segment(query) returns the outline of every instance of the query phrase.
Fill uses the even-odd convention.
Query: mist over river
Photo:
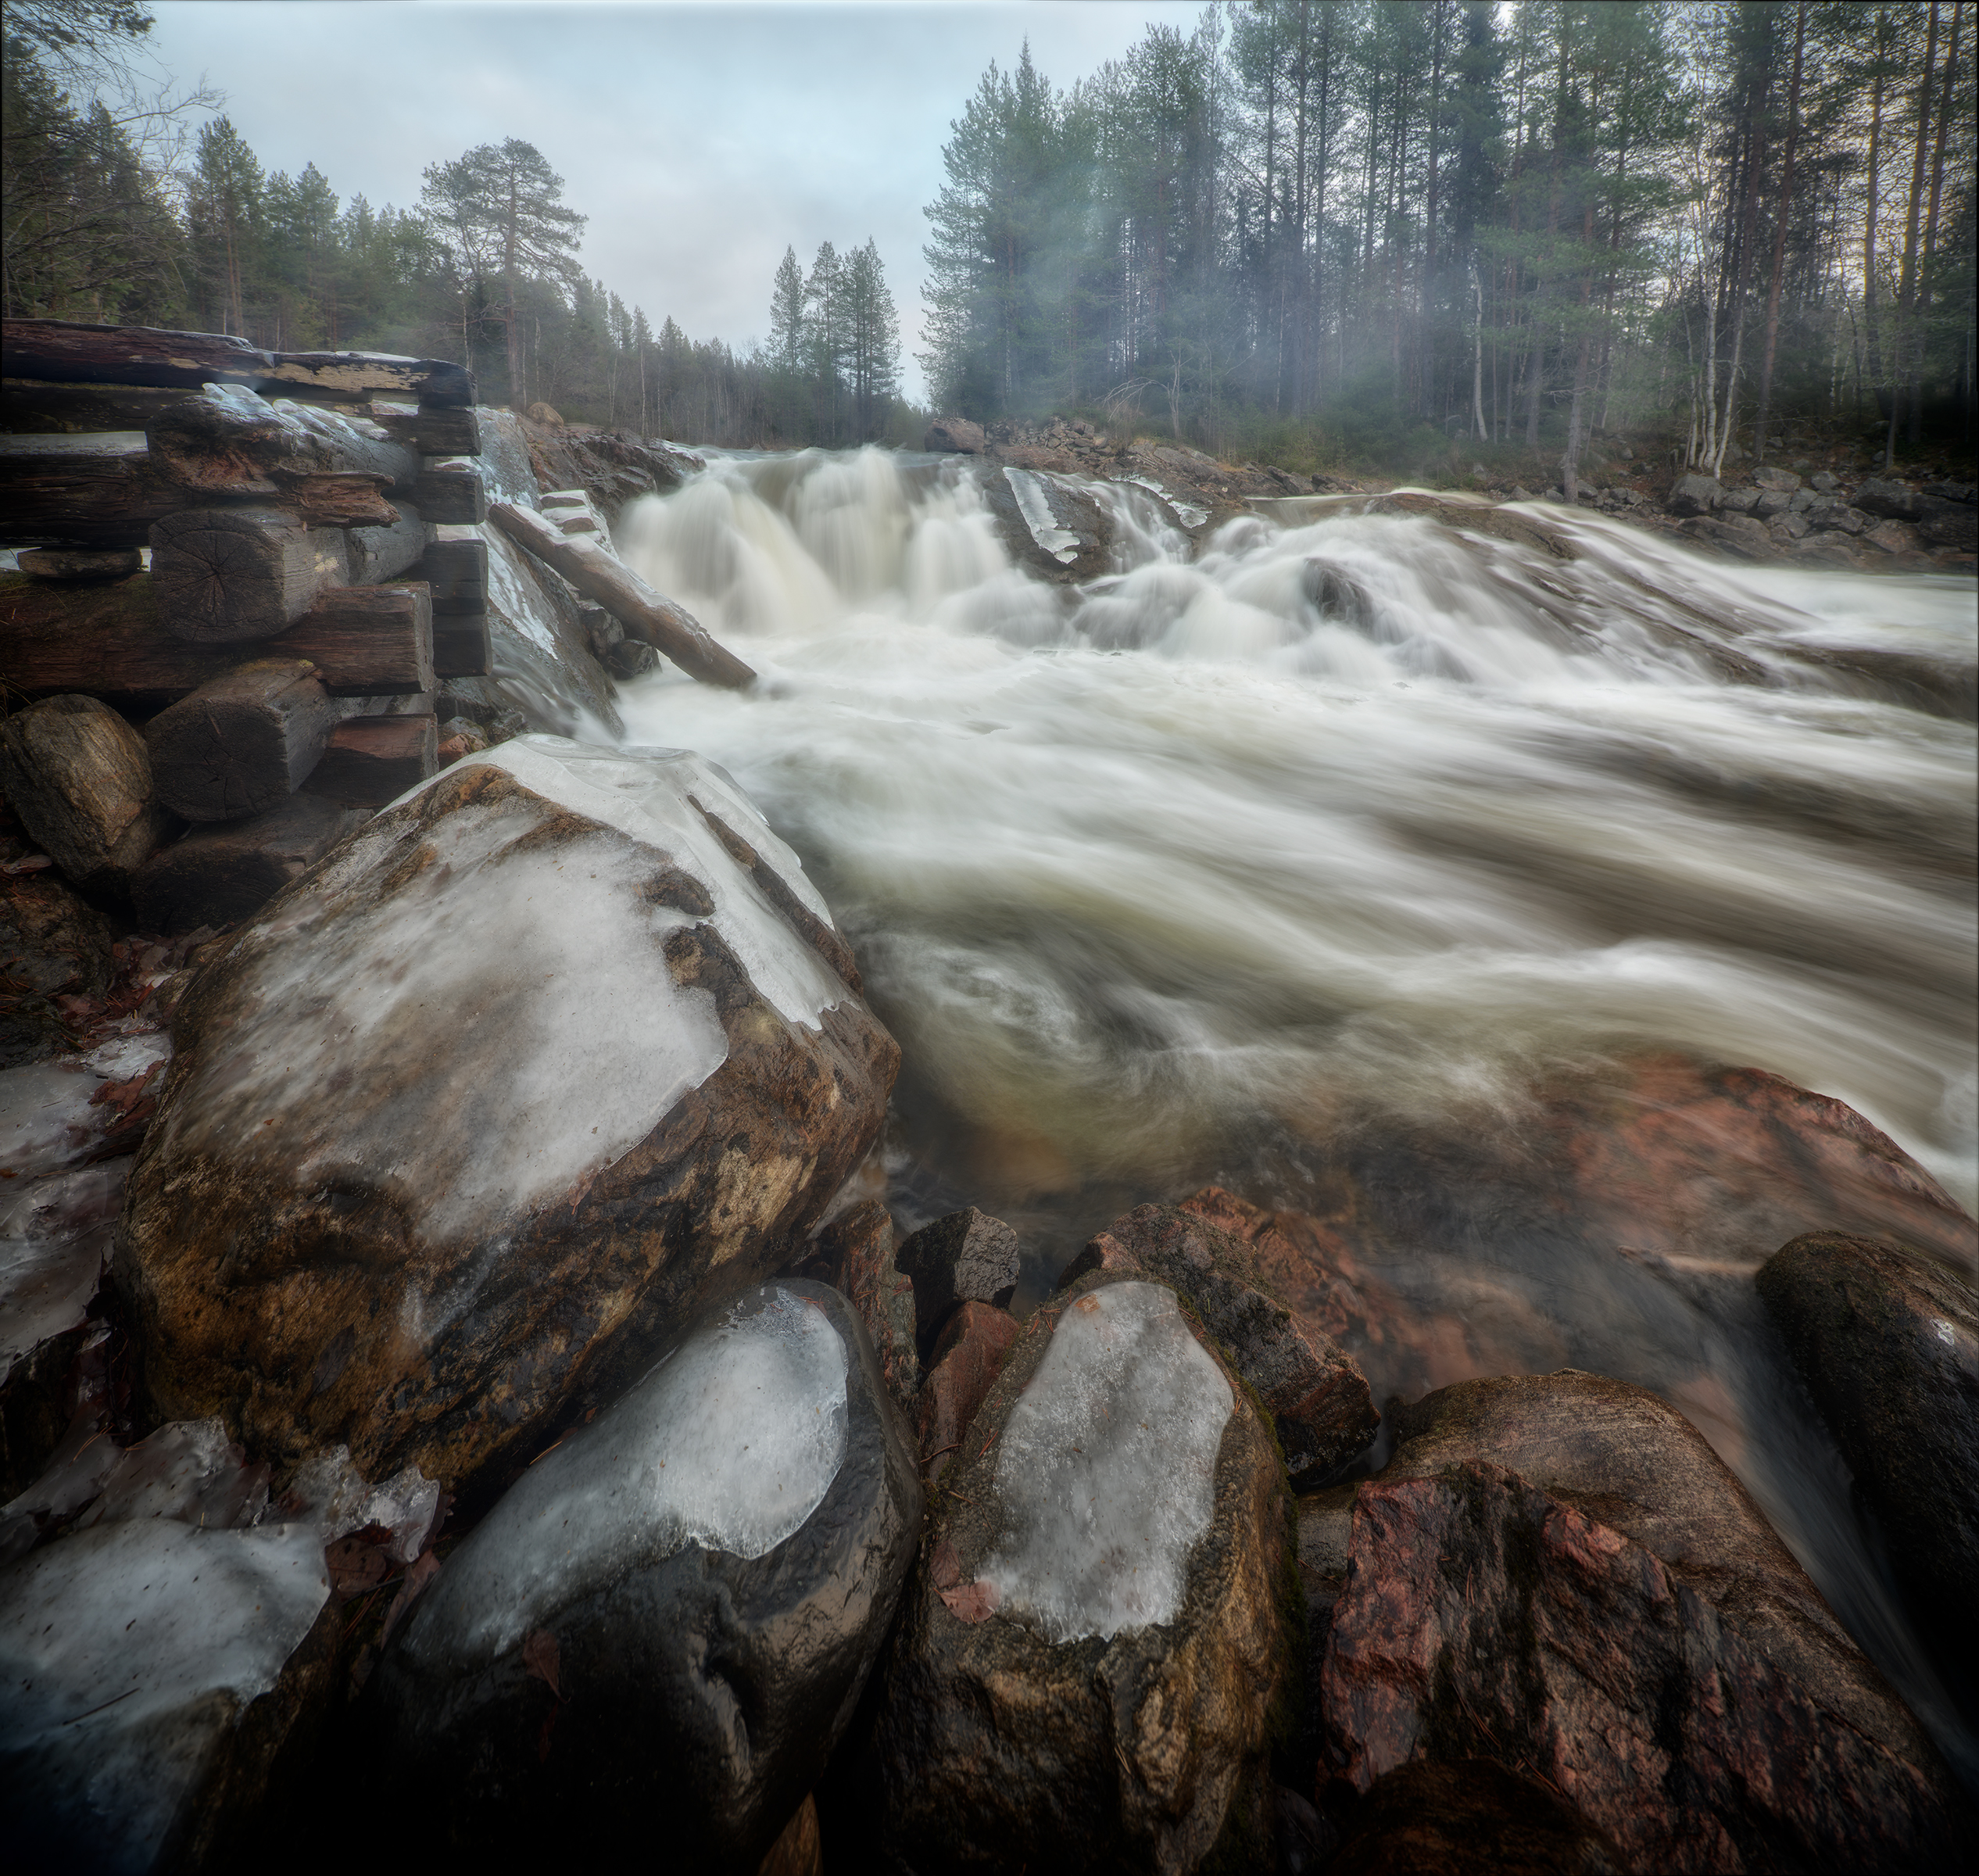
[[[1974,726],[1899,701],[1893,670],[1970,687],[1976,645],[1973,583],[1711,563],[1621,523],[1544,510],[1577,556],[1319,500],[1229,522],[1195,552],[1154,492],[1088,484],[1114,514],[1121,571],[1081,589],[1053,585],[1013,565],[972,478],[993,468],[871,451],[719,457],[680,491],[628,509],[617,532],[625,559],[764,674],[747,695],[654,675],[625,688],[628,741],[696,749],[725,767],[802,855],[858,953],[871,1001],[904,1051],[886,1151],[889,1203],[914,1219],[971,1202],[1010,1219],[1024,1238],[1026,1308],[1090,1233],[1129,1205],[1218,1183],[1259,1204],[1325,1214],[1340,1182],[1433,1170],[1516,1163],[1562,1099],[1655,1107],[1674,1062],[1760,1069],[1849,1104],[1911,1154],[1968,1210],[1979,1185]],[[1477,1374],[1584,1366],[1657,1387],[1698,1422],[1970,1778],[1974,1763],[1849,1505],[1845,1470],[1771,1341],[1748,1278],[1786,1236],[1615,1246],[1596,1255],[1541,1195],[1516,1216],[1489,1196],[1359,1269],[1362,1293],[1388,1298],[1387,1330],[1346,1336],[1380,1399]]]

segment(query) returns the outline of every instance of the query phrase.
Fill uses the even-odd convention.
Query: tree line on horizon
[[[1128,412],[1219,451],[1240,446],[1310,465],[1406,448],[1426,462],[1498,453],[1576,467],[1594,435],[1638,426],[1673,439],[1684,461],[1714,467],[1773,448],[1784,425],[1840,423],[1901,449],[1942,439],[1970,446],[1974,403],[1974,141],[1970,7],[1933,0],[1834,5],[1819,0],[1253,0],[1207,9],[1193,34],[1155,24],[1125,56],[1065,91],[1054,88],[1025,46],[1013,70],[989,69],[956,121],[931,222],[928,378],[937,405],[980,420],[1059,409]]]
[[[0,166],[6,313],[236,333],[270,349],[365,349],[458,359],[475,371],[483,400],[524,410],[540,401],[565,417],[707,444],[848,444],[918,433],[918,416],[900,401],[898,320],[875,244],[840,256],[828,241],[806,276],[790,251],[774,281],[770,342],[740,352],[721,339],[691,340],[669,315],[659,325],[582,269],[577,252],[587,217],[563,199],[564,181],[535,147],[518,138],[483,145],[424,171],[415,206],[374,208],[361,194],[345,203],[313,162],[294,177],[265,167],[224,114],[191,129],[192,114],[218,106],[216,94],[147,91],[143,56],[151,20],[127,0],[10,0],[6,13]]]

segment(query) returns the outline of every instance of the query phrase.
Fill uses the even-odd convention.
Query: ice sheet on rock
[[[1235,1405],[1229,1382],[1184,1322],[1172,1291],[1137,1281],[1108,1286],[1080,1298],[1061,1317],[1045,1356],[1010,1414],[1000,1441],[994,1479],[1008,1517],[1004,1536],[979,1574],[996,1589],[1001,1609],[1061,1642],[1159,1624],[1173,1618],[1183,1601],[1190,1551],[1208,1530],[1214,1509],[1214,1473],[1223,1430]]]
[[[461,1662],[499,1656],[573,1599],[632,1564],[661,1561],[691,1542],[750,1559],[760,1556],[800,1530],[821,1501],[845,1460],[848,1438],[847,1352],[828,1315],[789,1292],[773,1287],[760,1304],[743,1303],[718,1325],[692,1335],[610,1409],[527,1472],[448,1564],[434,1590],[420,1645]]]
[[[86,1055],[36,1062],[0,1072],[0,1169],[16,1179],[36,1178],[84,1163],[100,1148],[103,1135],[122,1118],[112,1108],[91,1106],[93,1097],[108,1083],[131,1080],[171,1053],[169,1037],[161,1031],[118,1036]]]
[[[0,1573],[0,1785],[34,1795],[40,1817],[66,1818],[88,1831],[73,1849],[95,1869],[148,1868],[239,1707],[269,1690],[320,1612],[330,1591],[320,1537],[313,1526],[214,1532],[159,1518],[111,1524],[57,1541]]]
[[[1007,467],[1003,471],[1014,492],[1020,511],[1037,546],[1067,565],[1078,557],[1079,536],[1058,525],[1041,478],[1031,471]]]
[[[123,1158],[40,1179],[7,1181],[0,1189],[0,1379],[42,1341],[72,1329],[81,1321],[97,1287],[100,1269],[109,1255],[125,1180],[134,1161]]]
[[[229,1441],[224,1423],[217,1418],[168,1423],[120,1454],[105,1480],[101,1495],[77,1520],[75,1529],[85,1530],[102,1524],[165,1519],[208,1530],[245,1527],[255,1523],[267,1507],[269,1469],[266,1463],[250,1466],[242,1449]]]
[[[667,853],[706,889],[715,908],[713,922],[749,973],[757,991],[788,1021],[816,1029],[821,1011],[847,998],[847,988],[809,943],[800,937],[737,865],[692,802],[696,800],[749,843],[816,917],[829,925],[830,911],[792,850],[771,831],[758,811],[721,771],[690,750],[608,750],[564,739],[531,735],[502,744],[466,761],[501,768],[535,792]],[[409,800],[431,783],[423,782],[400,800]]]
[[[372,822],[281,904],[279,922],[249,928],[251,961],[237,967],[231,1027],[162,1119],[172,1151],[210,1151],[244,1165],[264,1165],[306,1191],[351,1182],[388,1193],[430,1241],[472,1247],[481,1262],[461,1269],[460,1295],[407,1297],[424,1333],[458,1309],[499,1251],[509,1221],[622,1155],[726,1059],[727,1044],[709,991],[674,984],[657,949],[683,915],[642,897],[656,870],[653,853],[603,830],[542,840],[552,807],[515,797],[463,805],[417,836],[430,860],[381,897],[378,885],[410,832]],[[628,997],[617,960],[639,961],[640,994]]]
[[[392,1533],[385,1554],[403,1565],[417,1558],[431,1531],[439,1510],[440,1487],[414,1466],[406,1467],[379,1485],[373,1486],[350,1463],[348,1448],[340,1445],[307,1462],[299,1470],[283,1503],[300,1506],[296,1516],[317,1521],[326,1545],[350,1533],[375,1524]]]
[[[1136,474],[1115,479],[1126,482],[1153,493],[1174,513],[1186,528],[1201,528],[1209,519],[1209,512],[1177,496],[1158,480],[1144,474]]]

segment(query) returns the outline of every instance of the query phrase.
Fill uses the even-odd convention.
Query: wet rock
[[[830,1281],[850,1298],[875,1346],[887,1387],[897,1404],[911,1411],[922,1384],[913,1285],[895,1262],[895,1227],[882,1203],[870,1199],[854,1206],[819,1233],[818,1244],[822,1259],[832,1273]]]
[[[911,1280],[920,1346],[925,1352],[950,1312],[964,1300],[975,1300],[1004,1309],[1013,1298],[1021,1270],[1017,1233],[1008,1225],[972,1207],[936,1220],[908,1237],[894,1253],[896,1267]]]
[[[917,1404],[916,1419],[921,1462],[928,1480],[934,1483],[959,1462],[956,1457],[979,1408],[1000,1373],[1019,1334],[1019,1324],[1006,1310],[982,1301],[966,1301],[952,1313],[936,1340]]]
[[[1918,552],[1919,538],[1917,528],[1903,521],[1886,519],[1865,529],[1861,538],[1864,543],[1892,557],[1901,557]]]
[[[889,1850],[913,1868],[1049,1867],[1193,1870],[1220,1844],[1234,1867],[1268,1858],[1271,1816],[1264,1761],[1296,1673],[1290,1656],[1297,1594],[1288,1550],[1282,1472],[1266,1423],[1167,1290],[1141,1279],[1100,1273],[1032,1316],[978,1415],[961,1464],[947,1475],[887,1667],[877,1745],[879,1808]]]
[[[367,1477],[415,1463],[453,1491],[540,1449],[553,1425],[623,1390],[681,1324],[778,1266],[875,1138],[898,1058],[895,1045],[830,960],[849,956],[799,865],[732,786],[691,754],[634,757],[534,736],[460,763],[365,828],[272,905],[195,979],[174,1021],[179,1051],[131,1184],[117,1277],[146,1348],[145,1384],[163,1417],[221,1416],[261,1452],[296,1457],[342,1441]]]
[[[1884,1523],[1892,1566],[1924,1613],[1935,1647],[1944,1649],[1967,1677],[1979,1682],[1979,1301],[1970,1276],[1900,1249],[1838,1233],[1816,1233],[1798,1237],[1764,1264],[1755,1280],[1863,1495]]]
[[[981,426],[958,417],[937,417],[928,426],[922,447],[929,452],[980,454],[984,451],[986,442]]]
[[[1050,583],[1076,585],[1115,571],[1111,550],[1112,515],[1081,484],[1038,467],[1006,463],[1001,467],[986,466],[979,483],[983,499],[1011,557]]]
[[[1716,478],[1693,472],[1680,476],[1673,486],[1665,503],[1669,513],[1681,517],[1707,516],[1718,504],[1723,492]]]
[[[1800,488],[1802,479],[1799,475],[1788,469],[1771,465],[1763,465],[1753,470],[1752,479],[1756,487],[1769,492],[1779,492],[1790,495]]]
[[[508,1860],[557,1853],[580,1818],[585,1843],[608,1855],[650,1852],[656,1819],[664,1819],[668,1860],[687,1867],[755,1867],[821,1774],[875,1661],[915,1551],[922,1513],[913,1452],[857,1316],[834,1291],[787,1279],[751,1291],[692,1334],[623,1397],[533,1466],[446,1563],[380,1664],[367,1691],[381,1764],[400,1803],[403,1827],[454,1853],[488,1853]]]
[[[1790,543],[1805,536],[1809,532],[1809,524],[1802,514],[1789,511],[1774,514],[1769,523],[1769,529],[1776,539],[1785,543]]]
[[[242,819],[195,827],[181,839],[156,851],[132,880],[132,894],[141,929],[174,934],[206,925],[217,927],[243,922],[367,818],[363,811],[344,807],[321,797],[298,793],[267,811]]]
[[[1742,559],[1754,560],[1766,558],[1770,544],[1763,523],[1752,517],[1733,514],[1723,518],[1700,516],[1683,521],[1680,532],[1693,539],[1703,542]]]
[[[1605,1836],[1548,1785],[1486,1758],[1410,1762],[1377,1778],[1351,1813],[1351,1831],[1326,1868],[1328,1876],[1620,1876],[1624,1866]]]
[[[165,833],[170,822],[156,799],[145,739],[115,711],[93,696],[58,696],[32,704],[0,722],[0,788],[27,830],[73,884],[86,887],[122,889]]]
[[[1800,1663],[1754,1645],[1752,1625],[1721,1608],[1700,1584],[1610,1524],[1498,1465],[1469,1460],[1427,1477],[1376,1480],[1361,1487],[1354,1509],[1347,1587],[1333,1612],[1322,1686],[1333,1761],[1358,1790],[1413,1760],[1491,1757],[1545,1781],[1616,1846],[1623,1867],[1641,1871],[1900,1871],[1951,1867],[1966,1828],[1961,1805],[1934,1760],[1904,1754],[1869,1728],[1839,1724],[1827,1688],[1804,1677]]]
[[[671,493],[703,466],[700,457],[657,439],[641,438],[624,431],[564,431],[526,435],[527,456],[536,482],[544,490],[583,489],[594,500],[608,522],[615,523],[626,503],[644,493]],[[485,432],[491,414],[482,413]],[[535,490],[528,492],[533,503]]]
[[[1979,545],[1979,510],[1969,498],[1963,500],[1941,499],[1927,496],[1922,502],[1916,522],[1918,537],[1927,546],[1970,550]]]
[[[1853,505],[1866,514],[1911,521],[1917,520],[1922,510],[1922,498],[1916,490],[1903,483],[1889,478],[1877,478],[1863,482],[1854,493]]]
[[[1749,514],[1756,511],[1771,512],[1760,510],[1762,496],[1759,489],[1724,489],[1719,497],[1716,507],[1720,515]]]
[[[1759,494],[1751,511],[1763,519],[1770,519],[1791,511],[1793,497],[1784,490],[1770,489]]]
[[[1369,1445],[1378,1423],[1366,1380],[1356,1365],[1321,1330],[1300,1322],[1274,1294],[1251,1247],[1196,1208],[1147,1205],[1122,1216],[1093,1241],[1061,1279],[1069,1283],[1093,1269],[1140,1271],[1186,1297],[1273,1416],[1288,1470],[1294,1477],[1333,1471]]]
[[[1859,535],[1868,524],[1868,517],[1861,510],[1838,496],[1816,503],[1805,512],[1810,527],[1818,531],[1832,531],[1850,535]]]

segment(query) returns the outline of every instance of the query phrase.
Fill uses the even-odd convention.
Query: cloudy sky
[[[153,0],[156,54],[181,83],[205,78],[226,93],[225,110],[266,167],[294,173],[313,160],[342,197],[410,206],[426,166],[511,135],[534,143],[566,181],[566,200],[589,217],[582,256],[587,270],[659,322],[668,313],[692,336],[743,342],[765,335],[771,275],[787,245],[807,263],[824,239],[843,249],[876,239],[900,308],[909,387],[915,394],[925,207],[942,185],[941,145],[989,62],[1011,65],[1027,36],[1040,67],[1061,88],[1125,52],[1154,20],[1188,29],[1202,11],[1198,0],[1007,0],[1003,4],[772,5],[546,4],[493,0]]]

